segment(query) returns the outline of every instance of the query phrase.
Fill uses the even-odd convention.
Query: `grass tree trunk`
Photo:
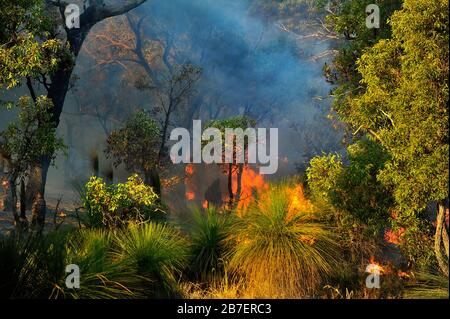
[[[438,264],[440,269],[444,275],[449,276],[449,251],[448,232],[445,219],[446,219],[446,210],[447,208],[444,202],[439,202],[437,206],[438,209],[436,221],[436,228],[434,244],[434,249]]]

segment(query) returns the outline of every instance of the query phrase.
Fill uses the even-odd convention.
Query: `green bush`
[[[70,264],[74,264],[80,267],[80,289],[66,289],[65,282],[66,273],[55,285],[50,298],[99,299],[132,298],[139,298],[143,296],[141,287],[144,277],[137,275],[137,270],[115,259],[113,235],[110,231],[91,229],[84,229],[71,234],[68,238],[66,245],[66,253],[63,267]]]
[[[162,219],[164,214],[158,203],[158,197],[150,186],[145,185],[141,179],[136,175],[129,177],[127,183],[122,183],[107,185],[101,178],[93,176],[85,186],[82,198],[84,206],[87,211],[85,221],[88,227],[98,228],[101,227],[112,228],[123,227],[129,222],[143,222],[152,219]]]
[[[204,211],[197,209],[193,211],[193,222],[189,231],[191,241],[190,262],[190,274],[196,279],[205,282],[209,282],[215,278],[223,275],[224,267],[230,248],[227,240],[230,234],[231,218],[230,214],[222,213],[214,207],[209,207]]]
[[[118,233],[116,239],[116,255],[118,260],[136,269],[138,274],[150,279],[153,282],[145,288],[147,296],[154,297],[173,297],[178,295],[178,280],[187,263],[188,255],[188,243],[177,230],[161,223],[150,222],[140,225],[130,225],[128,229]]]
[[[65,239],[67,234],[61,231],[44,235],[32,234],[20,234],[14,233],[0,238],[0,298],[48,298],[53,288],[53,284],[61,278],[64,274]]]

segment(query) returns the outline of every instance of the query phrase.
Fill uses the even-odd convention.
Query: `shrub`
[[[162,219],[164,214],[157,203],[158,197],[150,186],[145,185],[141,179],[136,175],[129,177],[127,183],[122,183],[107,185],[101,178],[93,176],[86,185],[83,195],[83,202],[87,212],[85,221],[88,226],[96,228],[100,227],[113,228],[120,227],[129,222],[141,222],[153,219]]]
[[[333,252],[335,248],[330,232],[318,221],[311,205],[303,197],[301,186],[296,187],[288,183],[273,186],[249,206],[240,219],[235,235],[237,243],[230,264],[231,270],[245,276],[249,287],[254,290],[254,295],[261,297],[298,297],[312,294],[325,275],[331,272],[335,260]]]
[[[14,233],[0,238],[0,298],[48,298],[53,288],[52,284],[60,278],[63,274],[64,269],[65,241],[66,233],[60,231],[44,235],[34,234],[20,234]]]
[[[119,233],[116,239],[116,253],[118,260],[136,269],[138,274],[144,276],[152,281],[151,285],[147,285],[146,292],[147,296],[156,297],[172,297],[177,296],[178,292],[177,280],[186,264],[188,255],[188,246],[187,242],[177,230],[161,223],[150,222],[140,225],[132,225],[127,229]]]
[[[121,262],[116,260],[113,246],[112,233],[104,230],[87,229],[83,229],[72,234],[68,239],[66,246],[66,254],[63,267],[70,264],[74,264],[80,267],[80,289],[66,289],[65,280],[66,273],[55,285],[50,298],[99,299],[130,298],[143,297],[141,286],[143,280],[143,276],[138,276],[135,269]]]
[[[105,231],[84,229],[80,231],[70,232],[56,231],[45,235],[23,234],[19,236],[14,234],[0,238],[0,298],[76,298],[108,299],[113,298],[135,298],[143,296],[141,286],[145,278],[137,275],[136,270],[123,263],[116,261],[113,255],[111,234]],[[70,264],[77,264],[80,269],[80,289],[68,289],[65,284],[66,276],[65,267]]]
[[[193,211],[193,222],[190,231],[191,244],[190,271],[193,276],[197,279],[207,282],[211,281],[215,277],[223,275],[226,258],[229,253],[229,246],[227,242],[229,235],[231,223],[229,214],[223,214],[214,207],[209,207],[204,211],[197,209]]]

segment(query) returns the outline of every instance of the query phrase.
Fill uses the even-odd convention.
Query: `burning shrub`
[[[321,223],[319,223],[311,207],[296,186],[288,183],[273,185],[250,205],[237,223],[237,229],[235,237],[237,242],[230,264],[232,271],[245,275],[250,289],[254,290],[255,295],[263,297],[288,297],[311,296],[325,275],[331,272],[334,262],[333,251],[335,246],[330,234]]]
[[[162,219],[163,213],[158,204],[158,197],[150,186],[145,185],[141,179],[136,175],[129,177],[127,183],[122,183],[107,185],[101,178],[93,176],[86,185],[82,198],[85,207],[87,211],[86,218],[87,226],[96,228],[99,227],[114,228],[123,226],[124,223],[131,222],[141,222],[152,219]]]

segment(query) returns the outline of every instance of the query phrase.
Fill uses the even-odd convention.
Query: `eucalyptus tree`
[[[102,0],[78,1],[79,13],[79,27],[66,23],[66,10],[69,4],[75,4],[74,1],[52,0],[1,0],[0,5],[0,12],[2,17],[0,38],[1,42],[0,61],[1,86],[10,89],[25,82],[29,91],[29,95],[36,100],[40,90],[51,101],[52,107],[47,109],[49,115],[49,121],[55,129],[58,126],[77,57],[86,38],[93,26],[107,18],[123,14],[142,4],[146,0]],[[42,197],[45,192],[47,174],[54,154],[44,154],[40,159],[39,163],[34,166],[29,191],[41,195],[36,197]],[[41,222],[45,220],[45,210],[43,206],[39,213]]]

